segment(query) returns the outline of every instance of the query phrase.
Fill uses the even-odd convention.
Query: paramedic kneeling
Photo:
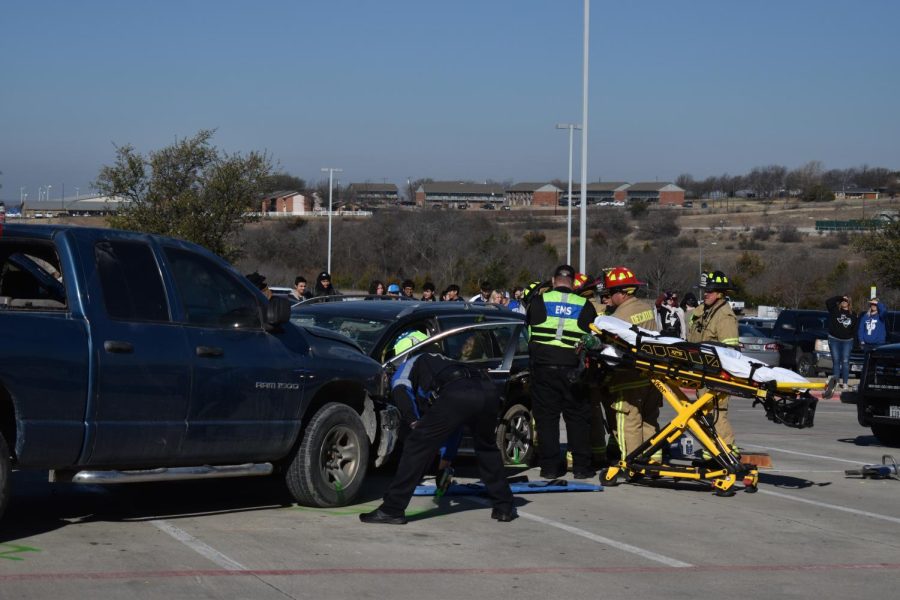
[[[481,477],[493,504],[492,518],[502,522],[511,521],[517,517],[510,488],[504,476],[502,458],[495,442],[495,433],[500,405],[499,391],[486,373],[438,354],[423,353],[406,360],[392,379],[392,393],[398,406],[409,406],[409,394],[414,395],[419,420],[412,421],[408,413],[402,416],[411,423],[412,430],[405,442],[395,477],[385,494],[381,506],[374,511],[360,515],[360,520],[365,523],[403,524],[407,522],[404,512],[416,487],[433,457],[448,437],[464,425],[468,425],[473,435],[474,445]]]

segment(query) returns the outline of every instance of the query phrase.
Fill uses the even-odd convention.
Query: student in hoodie
[[[857,335],[863,350],[867,352],[872,350],[885,343],[886,339],[887,329],[885,321],[887,311],[884,305],[876,298],[871,298],[868,304],[868,310],[860,315]]]

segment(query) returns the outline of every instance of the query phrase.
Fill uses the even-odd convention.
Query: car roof
[[[520,320],[525,319],[523,315],[508,309],[489,304],[463,302],[379,301],[354,301],[299,304],[292,308],[293,314],[345,315],[350,314],[360,317],[382,320],[393,320],[416,314],[426,314],[439,316],[450,316],[464,314],[481,315],[499,319]]]

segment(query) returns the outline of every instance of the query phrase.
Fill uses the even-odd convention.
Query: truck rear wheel
[[[796,370],[799,375],[806,377],[812,377],[816,375],[816,362],[815,358],[811,353],[799,352],[796,361]]]
[[[9,497],[11,468],[9,448],[2,432],[0,432],[0,518],[2,518]]]
[[[871,423],[871,430],[881,443],[888,446],[896,447],[900,446],[900,426],[895,426],[878,423]]]
[[[361,487],[367,471],[369,458],[369,441],[359,415],[351,407],[338,403],[328,403],[318,410],[306,427],[301,441],[285,475],[287,486],[297,502],[303,505],[318,507],[333,507],[347,505],[355,499]]]

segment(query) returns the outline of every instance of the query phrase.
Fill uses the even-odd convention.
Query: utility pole
[[[587,200],[586,195],[587,177],[588,121],[589,60],[590,1],[590,0],[584,0],[584,13],[583,62],[583,112],[581,125],[582,129],[581,182],[580,196],[581,200],[580,213],[580,241],[579,264],[580,271],[585,274],[588,270],[586,263],[587,219]]]
[[[332,239],[332,222],[333,186],[333,176],[335,172],[340,173],[343,169],[329,167],[327,168],[321,168],[321,172],[329,172],[329,195],[328,214],[327,257],[327,264],[326,271],[331,274]]]

